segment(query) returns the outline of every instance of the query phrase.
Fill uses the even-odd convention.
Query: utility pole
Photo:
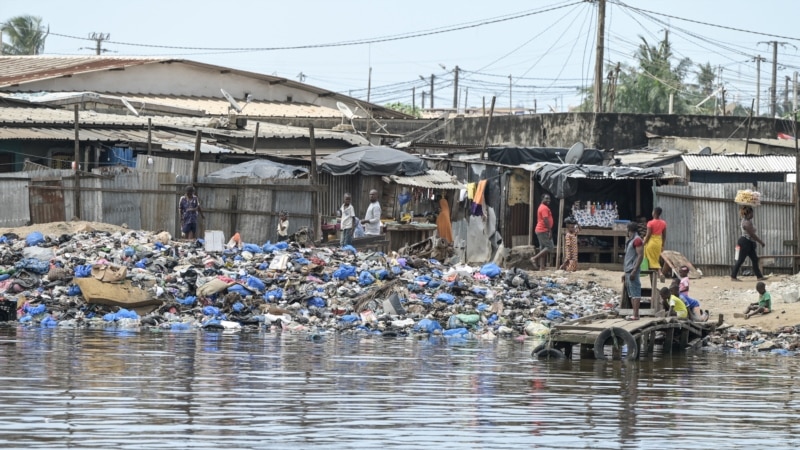
[[[604,50],[604,26],[605,18],[606,0],[597,0],[598,6],[597,33],[596,58],[594,76],[595,86],[594,84],[593,112],[598,113],[602,112],[602,94]]]
[[[771,41],[759,42],[759,44],[771,44],[773,48],[772,67],[772,74],[770,90],[770,116],[774,117],[777,112],[777,57],[778,45],[785,45],[785,42]]]
[[[508,75],[509,81],[509,114],[513,116],[513,112],[512,91],[512,75]]]
[[[430,108],[433,109],[434,107],[434,83],[435,75],[431,73],[430,80]]]
[[[717,77],[718,85],[718,91],[721,91],[722,85],[721,75],[722,69],[721,65],[718,65],[718,73]],[[714,107],[715,111],[715,115],[719,116],[719,96],[715,95],[714,101],[715,101]]]
[[[796,71],[794,72],[793,89],[793,101],[792,110],[795,111],[797,110],[798,100],[798,72]]]
[[[367,96],[367,100],[368,104],[370,102],[371,92],[371,79],[372,69],[370,66],[369,70],[368,81]]]
[[[415,87],[412,87],[412,111],[416,112],[416,98]]]
[[[424,108],[426,97],[426,92],[424,90],[420,93],[422,94],[421,109],[425,109]]]
[[[465,116],[467,114],[468,102],[468,91],[469,93],[468,86],[465,90],[464,101],[464,112]]]
[[[456,65],[454,69],[454,89],[453,108],[457,110],[456,111],[457,113],[458,105],[458,97],[459,89],[458,91],[459,81],[459,67]]]
[[[96,41],[96,47],[95,49],[96,55],[100,55],[107,50],[102,48],[102,42],[110,39],[110,33],[98,33],[94,32],[89,34],[89,39]]]
[[[759,55],[755,57],[757,73],[756,88],[756,94],[755,109],[756,107],[755,114],[757,116],[761,115],[760,114],[760,65],[762,61],[766,61],[767,60]]]
[[[784,101],[784,111],[788,110],[789,108],[789,87],[790,77],[786,75],[785,80]]]

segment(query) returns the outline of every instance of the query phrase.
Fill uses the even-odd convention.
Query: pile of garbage
[[[52,237],[35,231],[24,237],[10,233],[0,236],[0,320],[20,322],[28,326],[138,329],[149,328],[179,332],[198,329],[215,330],[266,330],[276,332],[305,332],[314,337],[329,332],[401,336],[419,333],[465,338],[513,338],[525,335],[545,336],[550,325],[613,308],[619,294],[598,284],[556,277],[539,277],[518,269],[504,270],[492,263],[477,267],[461,264],[449,264],[411,254],[360,252],[351,246],[340,248],[308,247],[292,242],[255,244],[238,241],[218,252],[206,251],[204,240],[176,241],[166,232],[127,231],[111,232],[90,230]]]

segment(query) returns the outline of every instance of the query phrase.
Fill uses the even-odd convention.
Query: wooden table
[[[587,228],[581,228],[578,233],[578,237],[585,236],[608,237],[612,238],[612,248],[602,247],[588,247],[579,245],[578,250],[579,253],[586,253],[590,254],[590,259],[592,263],[599,263],[601,254],[611,254],[611,264],[618,265],[621,267],[622,263],[617,260],[619,254],[624,252],[624,247],[627,236],[627,230],[622,230]],[[563,246],[565,242],[564,236],[566,233],[566,229],[562,229],[561,243],[562,243],[561,255],[565,255]]]
[[[415,244],[429,238],[438,228],[432,224],[422,224],[418,225],[412,224],[388,224],[385,228],[389,243],[389,251],[396,251],[405,246],[411,244]]]

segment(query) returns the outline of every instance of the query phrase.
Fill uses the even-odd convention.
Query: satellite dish
[[[569,150],[566,155],[565,160],[565,164],[577,164],[581,158],[583,154],[585,147],[582,142],[576,142]]]
[[[702,155],[711,155],[712,153],[712,151],[710,147],[704,147],[704,148],[700,150],[699,154]]]
[[[223,89],[220,89],[221,92],[226,99],[229,103],[232,108],[238,113],[241,113],[242,109],[236,101],[233,96]]]
[[[128,100],[123,97],[122,96],[121,101],[123,104],[131,113],[137,117],[139,117],[139,113],[128,101]]]
[[[341,102],[337,102],[336,105],[338,109],[343,115],[345,117],[349,120],[353,120],[354,114],[347,105]]]

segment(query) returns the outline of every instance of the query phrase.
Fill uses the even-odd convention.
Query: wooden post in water
[[[559,221],[557,229],[556,253],[555,258],[555,268],[557,269],[560,267],[562,251],[562,238],[563,218],[565,199],[561,197],[559,204],[559,212],[558,219]],[[616,237],[612,238],[616,240]]]
[[[480,159],[483,160],[485,159],[485,153],[491,124],[493,115],[496,98],[494,95],[491,102],[490,111],[487,121],[486,130],[485,130]]]
[[[75,135],[74,146],[74,171],[73,202],[74,216],[79,219],[81,215],[80,200],[80,169],[79,165],[80,161],[79,120],[79,106],[77,103],[74,107],[74,131]]]

